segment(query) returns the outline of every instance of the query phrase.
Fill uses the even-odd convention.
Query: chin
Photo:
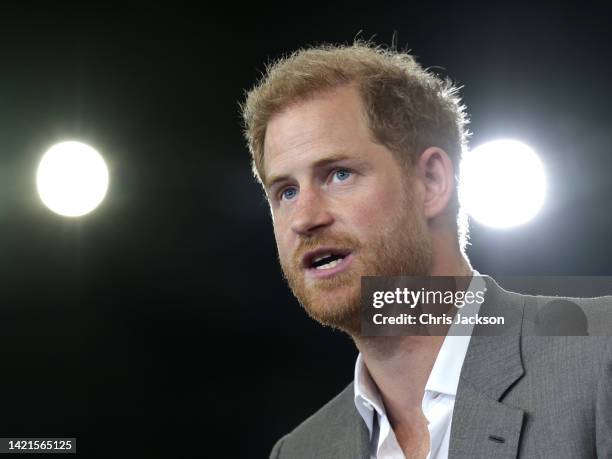
[[[355,328],[355,323],[359,324],[360,310],[360,289],[351,288],[350,286],[336,288],[332,291],[318,291],[312,294],[300,301],[309,316],[321,324],[352,333]]]

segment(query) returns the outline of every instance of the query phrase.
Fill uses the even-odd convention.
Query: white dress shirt
[[[422,410],[427,420],[430,441],[428,459],[448,459],[452,417],[460,374],[472,333],[473,325],[459,325],[453,324],[443,342],[425,387],[422,403]],[[379,392],[360,354],[358,355],[355,367],[354,388],[355,405],[367,426],[370,434],[370,459],[404,459],[405,457],[398,443],[388,418]],[[469,287],[469,291],[485,290],[483,279],[475,272]],[[467,316],[478,312],[480,305],[473,303],[462,307],[461,314]]]

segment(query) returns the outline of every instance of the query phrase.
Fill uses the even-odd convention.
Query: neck
[[[393,336],[391,337],[354,337],[354,341],[373,380],[378,388],[390,418],[401,419],[404,413],[408,413],[414,409],[420,409],[426,383],[440,348],[444,340],[444,336]]]
[[[366,337],[354,335],[353,339],[372,378],[379,390],[392,425],[409,423],[409,419],[416,411],[421,412],[421,406],[426,384],[442,344],[446,336],[410,336]],[[472,268],[457,246],[453,246],[452,239],[444,238],[434,233],[433,246],[438,249],[433,251],[431,276],[472,276]]]
[[[444,228],[437,228],[438,223],[432,223],[431,231],[432,255],[432,262],[429,276],[472,276],[472,268],[468,260],[459,247],[457,236],[453,233],[448,231]]]

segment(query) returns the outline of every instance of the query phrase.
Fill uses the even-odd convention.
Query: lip
[[[311,266],[314,259],[321,255],[328,253],[334,253],[346,256],[352,252],[349,250],[331,246],[322,246],[315,250],[310,251],[305,254],[302,258],[302,267],[306,269],[311,269]]]
[[[308,277],[316,279],[323,279],[332,277],[340,273],[348,268],[353,259],[353,254],[350,251],[335,267],[328,269],[318,269],[311,267],[305,268],[305,271]],[[324,251],[319,253],[324,253]],[[308,258],[312,259],[313,257]],[[305,260],[307,259],[305,256]]]

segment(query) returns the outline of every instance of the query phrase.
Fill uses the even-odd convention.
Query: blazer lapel
[[[500,401],[508,390],[524,373],[521,357],[520,346],[521,332],[524,304],[520,296],[503,291],[491,278],[486,278],[487,290],[485,301],[481,307],[481,315],[502,315],[507,320],[501,336],[483,336],[485,332],[476,326],[470,342],[461,373],[453,415],[449,451],[449,458],[504,458],[517,457],[524,412],[519,409],[505,405]]]

